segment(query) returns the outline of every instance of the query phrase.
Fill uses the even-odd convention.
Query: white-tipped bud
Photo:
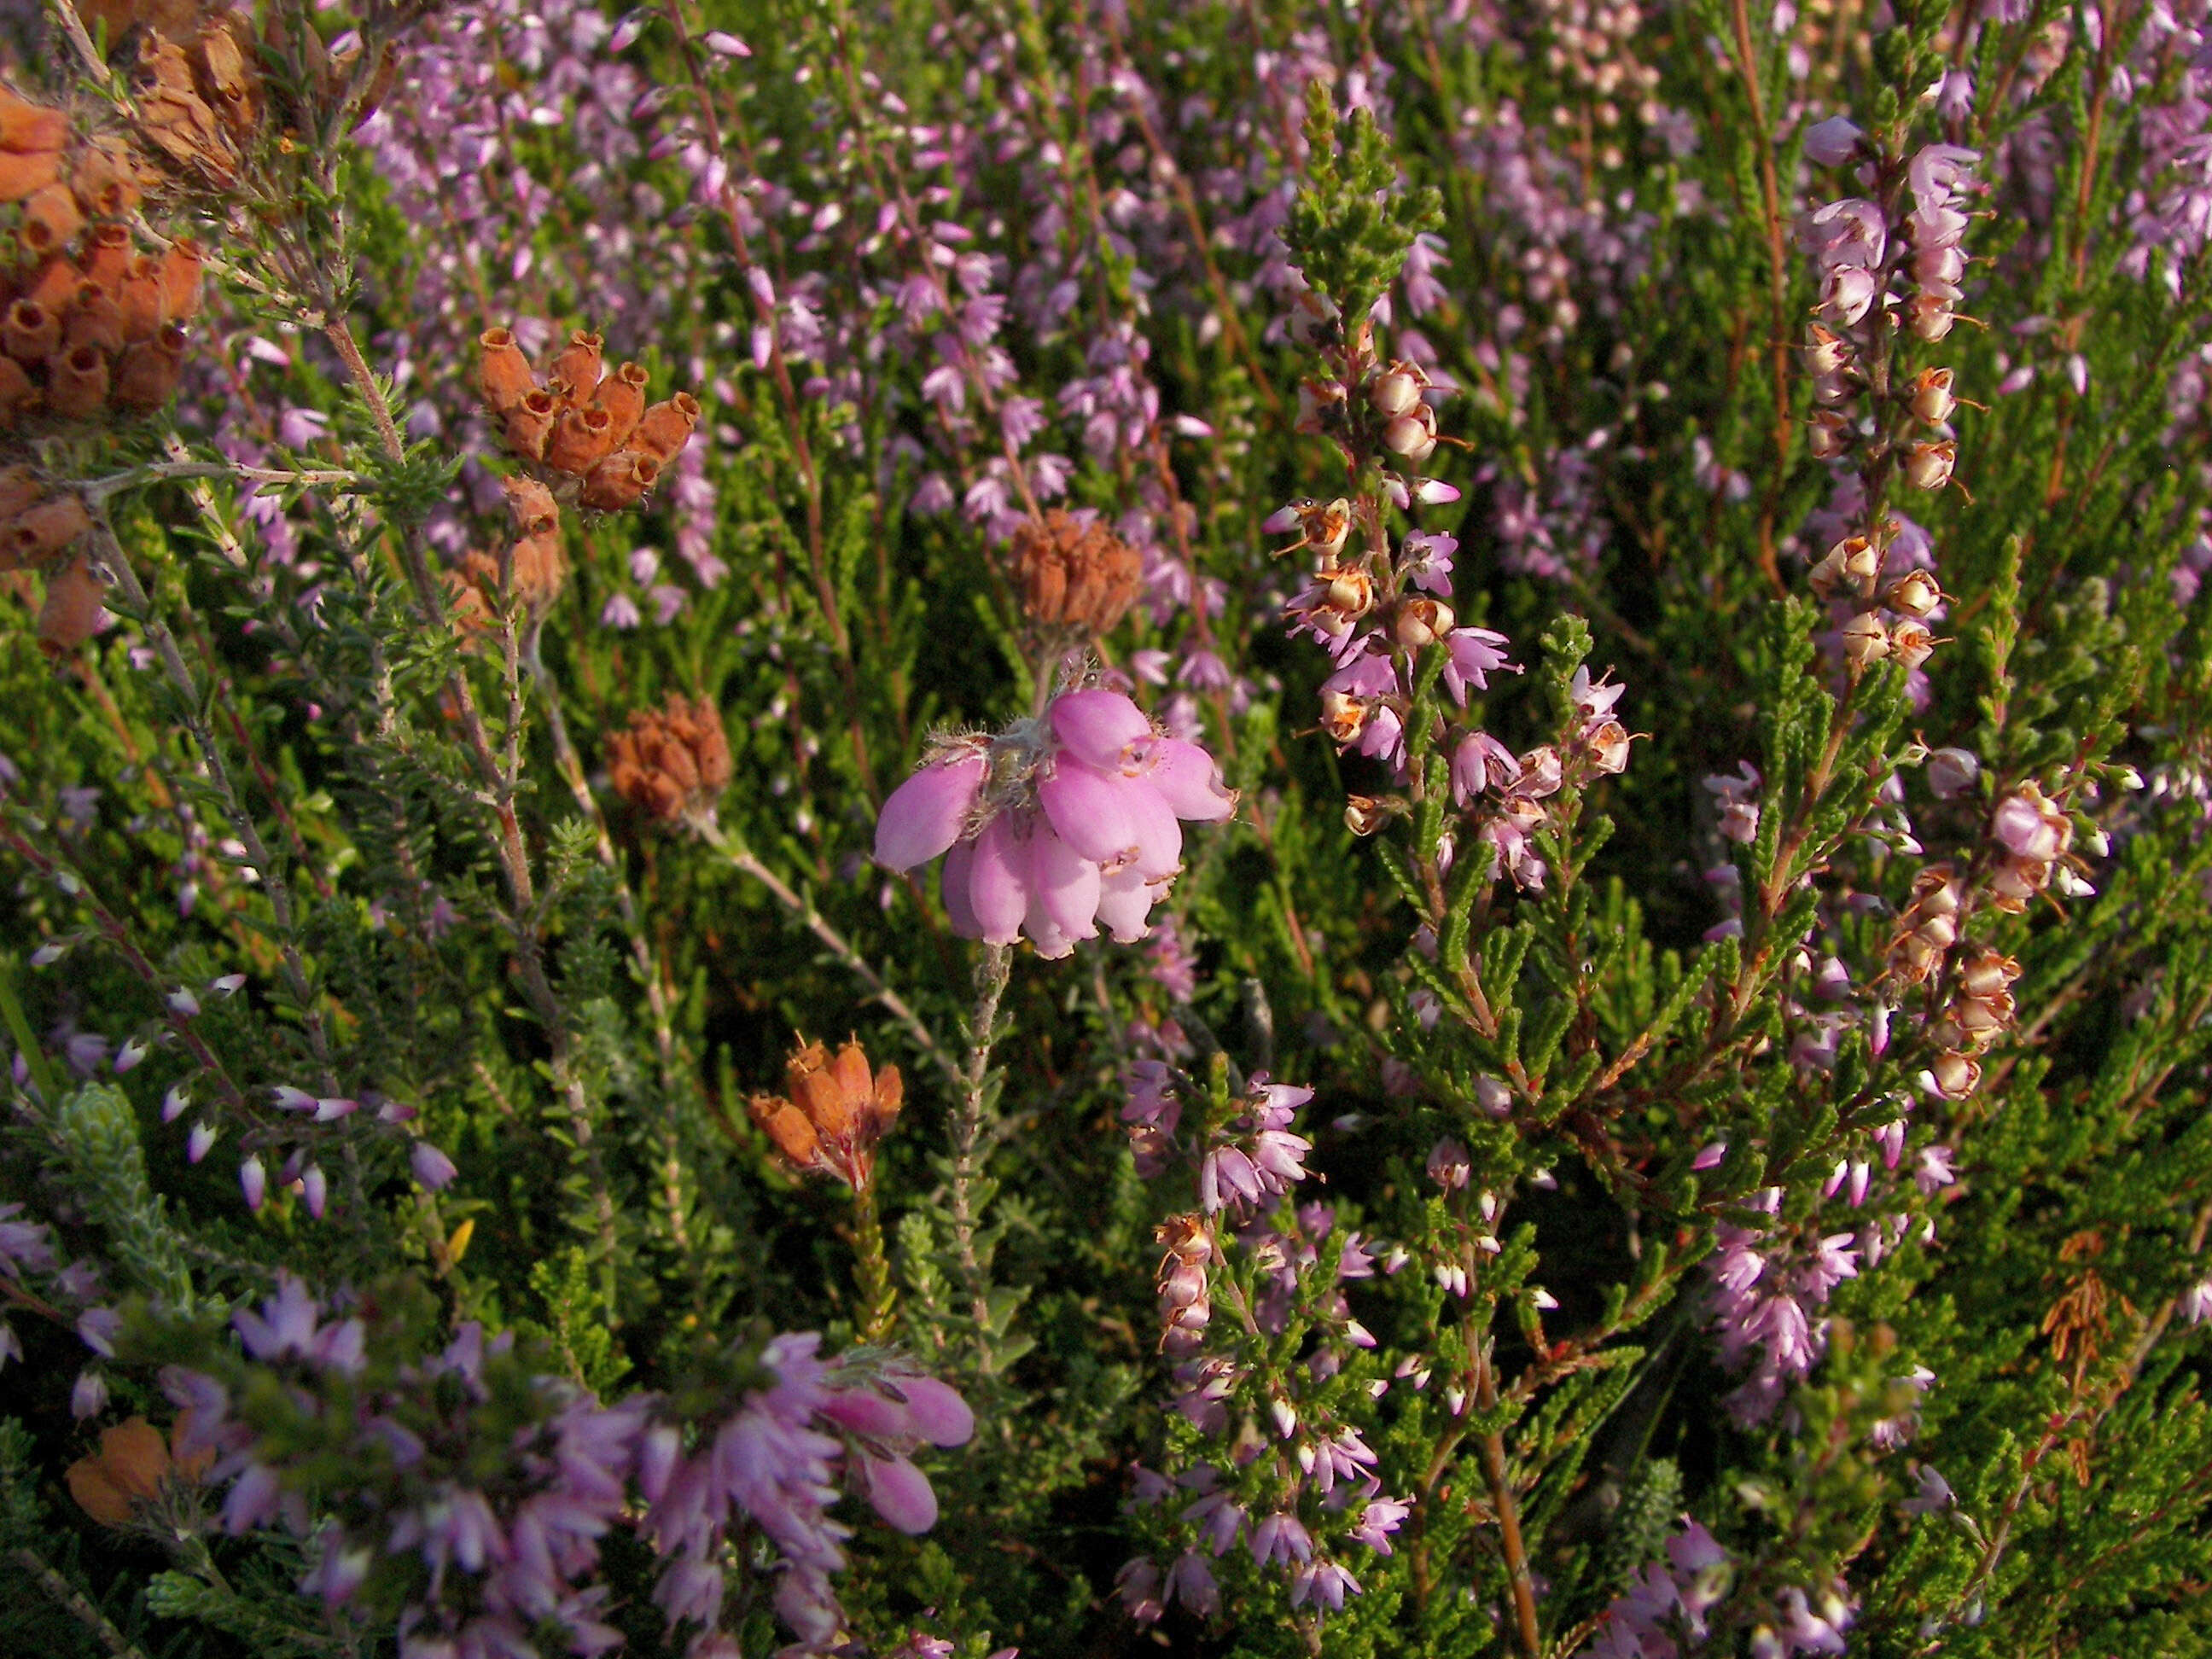
[[[1931,294],[1923,293],[1914,296],[1908,303],[1908,322],[1913,335],[1923,342],[1931,343],[1942,341],[1952,330],[1956,319],[1946,301]]]
[[[1427,377],[1415,366],[1401,361],[1375,377],[1369,388],[1369,404],[1376,413],[1388,419],[1411,414],[1421,400],[1421,392],[1427,383]]]
[[[1953,391],[1954,377],[1951,369],[1932,368],[1923,370],[1911,385],[1910,394],[1911,409],[1915,418],[1929,426],[1941,426],[1948,421],[1958,404]]]
[[[1330,571],[1325,591],[1328,607],[1348,618],[1355,618],[1366,614],[1374,604],[1374,585],[1367,568],[1362,564]]]
[[[1891,655],[1908,671],[1917,670],[1931,656],[1936,641],[1924,623],[1913,620],[1906,620],[1898,623],[1890,630]]]
[[[1810,325],[1808,343],[1806,349],[1807,361],[1811,372],[1816,376],[1838,375],[1850,368],[1854,362],[1850,344],[1840,336],[1820,324]]]
[[[1413,412],[1392,418],[1385,425],[1381,437],[1384,447],[1410,465],[1419,465],[1432,453],[1436,446],[1436,426],[1434,414],[1425,405],[1418,405]]]
[[[1956,459],[1956,444],[1949,440],[1917,442],[1907,449],[1903,467],[1908,482],[1918,489],[1939,490],[1950,482]]]
[[[1943,603],[1943,595],[1933,575],[1925,571],[1911,571],[1892,584],[1884,596],[1884,602],[1889,608],[1914,619],[1923,619]]]
[[[1870,613],[1861,613],[1846,623],[1842,630],[1843,648],[1847,659],[1855,665],[1863,667],[1879,661],[1889,653],[1890,645],[1888,633],[1878,617]]]
[[[1399,645],[1409,650],[1417,650],[1437,642],[1450,633],[1455,623],[1455,616],[1449,605],[1431,598],[1417,597],[1400,601],[1392,623],[1394,639]]]

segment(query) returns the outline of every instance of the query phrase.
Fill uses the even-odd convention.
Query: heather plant
[[[1394,8],[585,1],[19,0],[0,9],[0,1650],[64,1656],[1050,1656],[2194,1655],[2212,1647],[2212,24],[2203,6],[1424,0]]]

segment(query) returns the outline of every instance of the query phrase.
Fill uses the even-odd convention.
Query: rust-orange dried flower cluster
[[[1024,612],[1033,621],[1049,629],[1073,630],[1094,638],[1106,634],[1120,621],[1140,593],[1142,570],[1139,555],[1103,525],[1054,508],[1040,521],[1026,520],[1014,532],[1009,557]]]
[[[903,1091],[902,1075],[894,1064],[872,1071],[859,1042],[849,1040],[833,1059],[824,1044],[803,1043],[787,1060],[784,1096],[753,1095],[749,1103],[751,1116],[793,1167],[804,1173],[827,1173],[854,1189],[865,1188],[872,1180],[875,1147],[901,1111]]]
[[[678,696],[661,708],[634,711],[628,731],[615,734],[611,743],[610,775],[615,790],[647,816],[658,821],[672,822],[690,813],[711,810],[732,777],[732,759],[718,710],[707,699],[691,700]]]
[[[186,178],[223,191],[237,183],[245,149],[261,121],[264,99],[253,64],[257,50],[250,39],[241,39],[242,19],[220,12],[204,18],[152,15],[149,8],[110,7],[124,15],[148,9],[148,29],[137,40],[136,89],[138,124],[148,146]]]
[[[112,142],[72,146],[64,112],[27,102],[0,88],[0,202],[17,203],[14,236],[17,257],[0,264],[0,433],[40,422],[78,423],[151,411],[167,401],[179,377],[186,337],[183,325],[199,311],[202,256],[190,240],[179,240],[159,255],[141,250],[123,219],[141,197],[141,177],[127,150]]]
[[[100,1451],[70,1466],[64,1475],[72,1496],[85,1513],[101,1524],[118,1528],[131,1525],[141,1511],[160,1503],[172,1479],[194,1484],[204,1476],[213,1459],[210,1449],[179,1455],[175,1450],[189,1432],[192,1415],[189,1411],[177,1419],[168,1442],[143,1418],[136,1417],[102,1431]]]
[[[565,585],[568,567],[561,537],[558,504],[545,485],[529,477],[507,477],[501,481],[516,536],[507,555],[507,592],[521,602],[529,622],[543,621]],[[448,576],[449,612],[455,625],[466,633],[478,633],[490,628],[501,589],[501,559],[480,551],[471,551]]]
[[[37,623],[40,646],[54,655],[70,650],[93,635],[100,616],[105,589],[80,544],[92,520],[82,499],[74,493],[50,491],[28,468],[20,465],[0,468],[0,574],[20,584],[26,579],[13,573],[38,572],[46,574],[45,597]]]
[[[645,370],[632,362],[605,374],[601,336],[580,331],[573,334],[541,379],[508,330],[495,327],[481,335],[480,391],[511,452],[581,486],[576,498],[584,507],[614,511],[635,506],[689,441],[701,415],[700,404],[686,392],[647,405]]]

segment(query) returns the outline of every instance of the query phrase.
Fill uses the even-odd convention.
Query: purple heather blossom
[[[1166,735],[1127,697],[1111,690],[1061,693],[1038,720],[1018,721],[995,738],[951,738],[886,800],[877,829],[877,858],[889,868],[910,870],[944,853],[944,898],[957,933],[1004,945],[1025,934],[1047,959],[1069,955],[1077,941],[1097,936],[1102,923],[1121,943],[1145,938],[1149,912],[1181,869],[1182,820],[1221,821],[1236,807],[1210,757],[1196,745]]]

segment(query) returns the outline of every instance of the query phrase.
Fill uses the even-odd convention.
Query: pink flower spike
[[[856,1459],[856,1470],[865,1486],[869,1501],[885,1522],[911,1536],[928,1532],[937,1517],[939,1504],[927,1477],[904,1456],[879,1460],[863,1454]]]
[[[877,826],[876,861],[896,872],[914,869],[950,849],[957,839],[981,790],[986,770],[986,759],[980,753],[953,762],[925,766],[910,776],[886,799]]]
[[[1152,721],[1129,698],[1118,692],[1095,690],[1064,693],[1052,702],[1049,716],[1054,733],[1064,748],[1086,764],[1109,774],[1127,769],[1133,750],[1155,735]]]

